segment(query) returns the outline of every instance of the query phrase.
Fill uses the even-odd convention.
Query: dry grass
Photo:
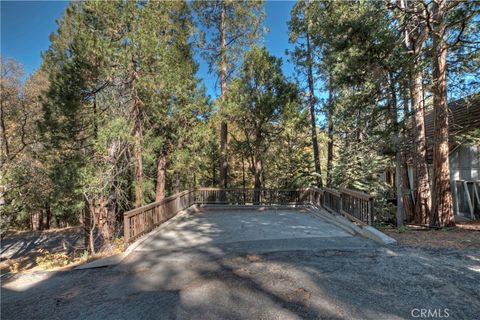
[[[15,273],[22,272],[27,272],[59,270],[67,270],[91,260],[96,257],[89,257],[88,255],[82,254],[78,255],[68,254],[64,251],[59,251],[53,252],[42,248],[40,248],[28,254],[28,255],[13,259],[2,260],[0,263],[1,274],[9,272]]]
[[[64,267],[73,262],[71,257],[65,252],[51,252],[47,250],[43,249],[39,249],[40,254],[35,260],[37,266],[44,270],[48,270],[61,267]]]

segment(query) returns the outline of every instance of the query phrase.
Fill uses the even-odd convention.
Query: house
[[[475,94],[465,98],[449,103],[449,144],[450,154],[449,158],[450,166],[450,176],[452,192],[454,204],[454,211],[457,220],[462,220],[462,218],[473,219],[480,219],[480,146],[478,142],[480,138],[480,94]],[[434,129],[434,118],[433,109],[425,111],[425,124],[427,144],[427,159],[430,170],[430,176],[432,176]],[[412,186],[413,174],[413,170],[409,167],[409,173],[410,183]]]

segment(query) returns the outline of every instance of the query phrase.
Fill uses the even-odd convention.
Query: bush
[[[64,252],[51,252],[44,249],[40,249],[36,251],[38,251],[41,255],[36,258],[36,264],[43,269],[47,270],[58,267],[63,267],[67,265],[71,262],[71,258]]]
[[[393,225],[397,224],[396,223],[396,208],[392,203],[388,202],[385,198],[379,197],[378,196],[375,200],[374,205],[375,206],[374,210],[375,214],[376,224]]]

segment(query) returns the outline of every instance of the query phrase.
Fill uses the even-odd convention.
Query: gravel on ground
[[[480,221],[459,223],[454,227],[446,228],[437,230],[414,226],[408,226],[400,231],[393,229],[382,229],[383,232],[395,239],[400,244],[418,247],[433,248],[446,248],[469,249],[480,249]]]
[[[205,252],[204,259],[198,259],[198,254],[182,259],[166,259],[159,265],[146,254],[118,267],[33,275],[28,279],[19,278],[2,286],[2,319],[248,319],[414,319],[419,310],[424,309],[448,314],[450,319],[476,319],[480,311],[480,254],[479,250],[429,249],[396,246],[351,250],[288,251],[209,258]]]
[[[480,249],[419,247],[404,245],[382,246],[363,238],[345,233],[324,221],[314,219],[305,212],[282,211],[256,212],[243,211],[230,213],[198,213],[191,217],[180,217],[166,229],[159,228],[118,265],[103,268],[54,272],[38,272],[2,277],[1,298],[1,319],[127,319],[366,319],[383,320],[428,318],[477,319],[480,312]]]

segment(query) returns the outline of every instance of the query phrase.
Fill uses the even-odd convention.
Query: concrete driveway
[[[321,247],[336,245],[341,246],[364,246],[369,244],[362,238],[355,238],[349,233],[335,226],[320,218],[314,216],[308,211],[301,209],[247,209],[243,208],[231,209],[208,207],[192,214],[179,217],[160,230],[151,235],[135,249],[135,253],[153,251],[169,254],[173,252],[198,250],[203,251],[207,248],[220,248],[229,252],[234,248],[244,251],[261,252],[274,250],[293,249],[313,249],[307,244],[313,243]]]
[[[2,285],[1,319],[417,319],[425,309],[451,319],[475,319],[480,311],[480,253],[454,250],[429,250],[406,247],[383,247],[359,237],[354,236],[304,211],[298,210],[216,210],[180,216],[147,238],[120,264],[114,267],[56,273],[37,274]]]

